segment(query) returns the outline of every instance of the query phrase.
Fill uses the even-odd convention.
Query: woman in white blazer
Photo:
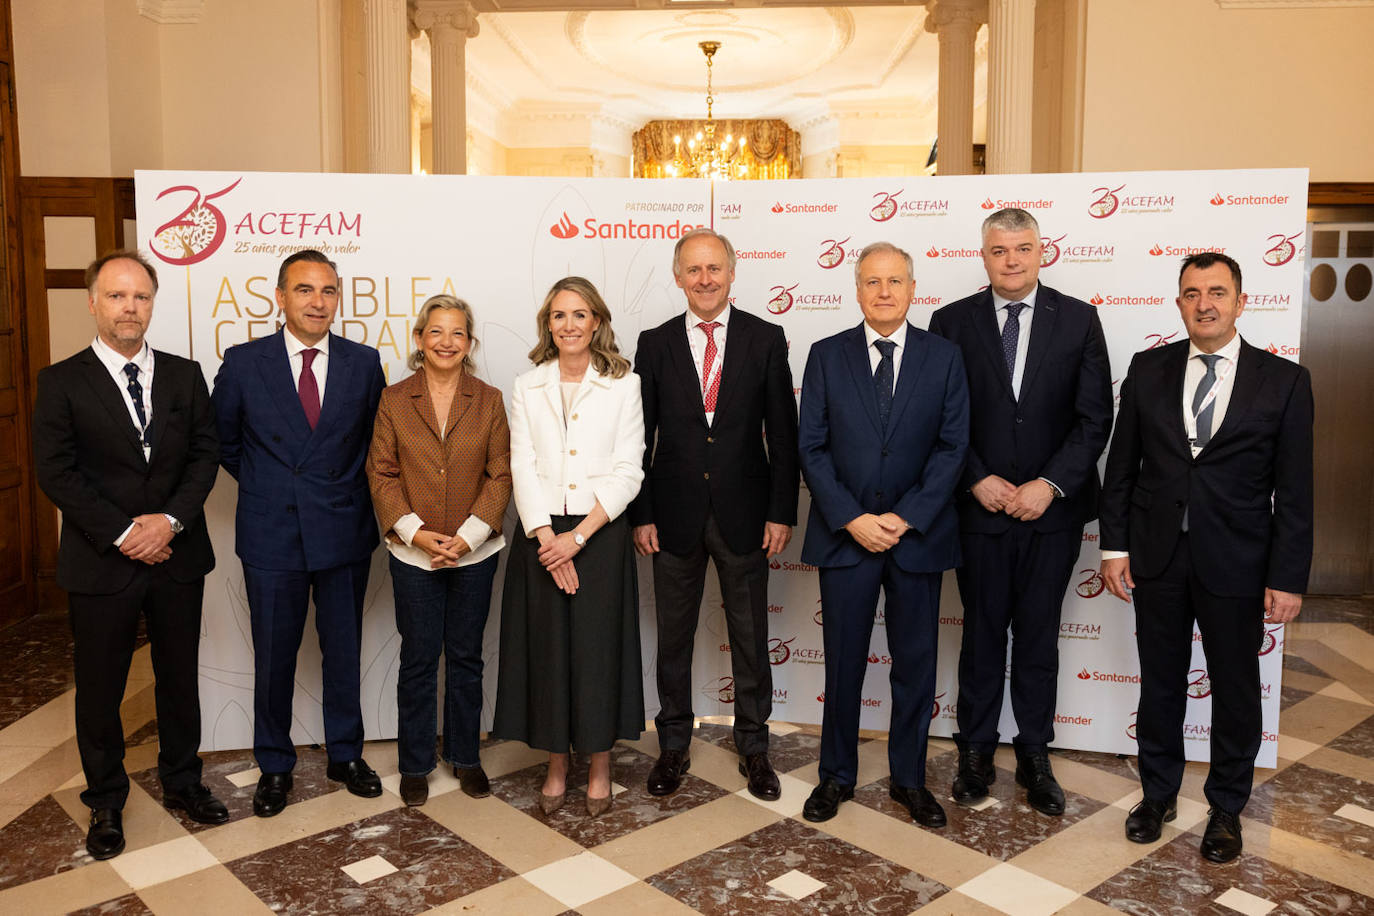
[[[551,755],[539,805],[547,816],[561,807],[566,793],[571,749],[590,756],[585,808],[594,817],[611,806],[610,750],[616,739],[638,739],[644,723],[635,560],[625,510],[642,484],[644,438],[640,383],[616,345],[608,307],[593,285],[581,277],[568,277],[553,284],[536,318],[539,342],[529,354],[535,368],[516,379],[511,398],[511,461],[515,500],[524,537],[515,536],[507,566],[503,598],[498,689],[493,736],[520,740]]]

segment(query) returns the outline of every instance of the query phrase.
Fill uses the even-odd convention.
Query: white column
[[[467,39],[476,37],[479,30],[476,11],[467,0],[415,0],[415,26],[429,33],[431,47],[433,170],[435,174],[464,174],[466,170],[466,109],[465,44]]]
[[[363,0],[368,117],[367,130],[367,167],[370,172],[387,173],[408,173],[410,169],[410,34],[406,0]]]
[[[989,51],[987,173],[1030,173],[1032,160],[1032,117],[1034,65],[1035,0],[989,0]]]
[[[974,45],[978,28],[986,20],[987,0],[936,0],[926,17],[925,30],[937,33],[939,47],[937,129],[938,133],[937,173],[941,175],[973,174]]]

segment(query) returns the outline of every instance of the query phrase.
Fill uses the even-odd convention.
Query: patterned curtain
[[[716,120],[716,137],[722,144],[726,135],[746,138],[745,148],[738,160],[747,167],[745,178],[752,180],[801,177],[800,135],[780,119]],[[687,140],[704,129],[705,120],[660,120],[649,122],[632,136],[634,177],[651,178],[673,177],[669,169],[674,164],[675,152],[674,136],[682,137],[682,148],[685,154]]]

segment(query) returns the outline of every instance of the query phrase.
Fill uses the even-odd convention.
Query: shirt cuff
[[[124,541],[133,530],[136,524],[137,523],[131,523],[114,541],[113,543],[115,547],[121,547]]]
[[[1038,478],[1040,480],[1048,484],[1054,492],[1056,497],[1061,498],[1065,497],[1064,491],[1056,484],[1051,480],[1043,476]]]
[[[1102,560],[1120,559],[1129,557],[1129,551],[1111,550],[1106,550],[1104,549],[1100,551]]]
[[[491,535],[493,530],[489,525],[476,516],[469,516],[459,528],[457,534],[468,546],[470,552],[476,551]]]
[[[416,514],[412,512],[403,516],[394,524],[392,529],[406,546],[412,546],[413,537],[423,527],[423,520]]]

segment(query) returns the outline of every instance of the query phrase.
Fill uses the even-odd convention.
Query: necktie
[[[719,372],[712,378],[712,370],[718,353],[712,332],[722,324],[714,322],[700,322],[698,327],[702,329],[706,336],[706,344],[704,356],[702,378],[703,386],[704,408],[705,412],[710,413],[715,412],[718,397],[720,382]]]
[[[298,385],[299,398],[308,423],[312,430],[316,427],[320,414],[320,398],[317,380],[311,368],[313,362],[319,351],[314,348],[309,348],[302,351],[302,369]]]
[[[1027,307],[1023,302],[1013,302],[1006,305],[1007,318],[1003,326],[1001,338],[1004,355],[1010,379],[1014,377],[1015,365],[1019,334],[1019,313]]]
[[[138,379],[139,369],[137,365],[131,362],[122,367],[124,372],[128,378],[127,390],[131,398],[140,427],[140,435],[142,444],[146,447],[151,445],[143,396],[143,389]]]
[[[1217,381],[1216,364],[1221,358],[1218,354],[1203,354],[1199,357],[1205,364],[1206,370],[1195,391],[1192,402],[1192,408],[1196,416],[1196,424],[1195,445],[1200,448],[1208,444],[1211,437],[1215,403],[1216,398],[1212,398],[1202,410],[1198,409]]]
[[[897,345],[891,340],[880,339],[874,342],[880,353],[880,359],[874,375],[875,392],[877,399],[880,422],[885,430],[890,416],[893,398],[894,368],[893,355]]]

